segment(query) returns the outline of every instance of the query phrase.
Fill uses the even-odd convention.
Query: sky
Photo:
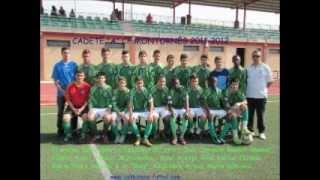
[[[112,2],[107,2],[91,0],[43,0],[43,4],[44,8],[50,11],[52,5],[55,5],[59,9],[61,5],[68,13],[71,9],[75,9],[76,13],[80,13],[93,16],[96,15],[105,16],[109,17],[111,13],[113,5]],[[192,22],[214,22],[214,20],[219,21],[226,21],[227,24],[232,24],[235,18],[235,9],[217,7],[213,7],[196,5],[191,5]],[[151,6],[137,5],[125,4],[125,12],[128,13],[124,16],[131,18],[131,6],[133,10],[132,14],[134,19],[145,19],[145,15],[149,13],[154,16],[155,21],[172,21],[172,9],[170,8],[159,7]],[[247,11],[246,17],[246,23],[251,24],[265,24],[272,25],[277,27],[280,23],[280,14],[263,12],[253,11]],[[184,16],[188,14],[188,4],[181,4],[176,9],[176,17]],[[243,19],[243,10],[239,10],[239,19],[241,26]],[[116,8],[122,10],[122,3],[116,3]],[[176,22],[179,22],[178,17]]]

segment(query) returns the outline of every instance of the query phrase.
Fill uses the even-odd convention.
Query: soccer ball
[[[242,144],[246,145],[250,145],[253,141],[253,136],[250,134],[246,134],[248,135],[243,135],[241,138]]]

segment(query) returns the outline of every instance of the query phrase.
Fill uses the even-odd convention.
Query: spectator
[[[73,9],[71,9],[71,11],[69,15],[70,18],[75,18],[76,17],[75,13]]]
[[[54,6],[52,6],[51,12],[51,16],[58,16],[56,7]]]
[[[62,6],[61,6],[59,10],[59,16],[61,16],[66,17],[66,13]]]
[[[152,24],[152,20],[153,22],[152,18],[153,19],[150,13],[149,13],[146,19],[146,23],[148,24]]]
[[[40,8],[40,14],[43,15],[44,13],[44,9],[42,5]]]

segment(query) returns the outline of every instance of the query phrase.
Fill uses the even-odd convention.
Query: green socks
[[[136,124],[136,123],[133,122],[131,125],[133,133],[135,134],[137,138],[140,138],[140,133]]]
[[[144,139],[147,139],[151,133],[152,128],[153,124],[154,123],[147,122],[147,123],[144,133]]]
[[[170,127],[172,135],[175,140],[176,137],[176,118],[175,117],[171,117],[170,120]]]
[[[63,122],[64,133],[66,137],[71,137],[71,126],[70,122]]]
[[[212,138],[213,138],[217,137],[216,132],[215,126],[213,122],[214,121],[209,121],[208,123],[209,133],[211,137]]]
[[[186,131],[187,131],[188,127],[189,121],[186,119],[181,118],[182,123],[182,127],[180,137],[183,138]]]

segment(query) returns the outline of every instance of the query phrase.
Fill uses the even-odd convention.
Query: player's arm
[[[53,76],[51,76],[54,81],[55,86],[57,87],[58,91],[60,91],[64,93],[64,91],[61,86],[60,83],[60,81],[58,79],[58,72],[57,65],[55,65],[54,68],[52,75]]]

